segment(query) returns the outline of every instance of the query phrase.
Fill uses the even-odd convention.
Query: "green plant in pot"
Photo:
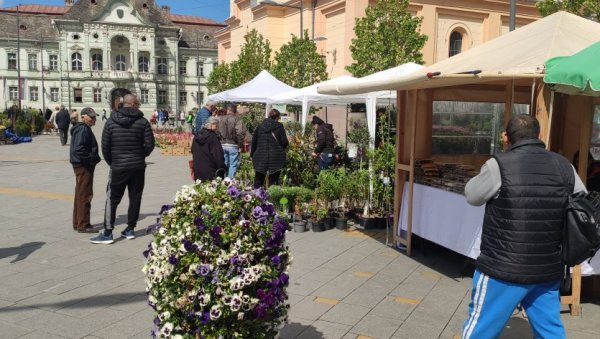
[[[317,221],[313,224],[312,230],[315,232],[321,232],[325,230],[326,228],[326,224],[329,214],[329,213],[328,209],[324,207],[321,207],[316,209],[316,217]]]

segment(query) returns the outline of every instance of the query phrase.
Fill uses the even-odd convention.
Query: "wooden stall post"
[[[406,174],[410,169],[403,166],[403,147],[400,146],[404,144],[406,137],[406,132],[405,128],[406,118],[406,91],[397,91],[397,103],[396,101],[398,112],[396,118],[396,155],[397,153],[395,168],[394,206],[393,243],[397,245],[400,241],[399,234],[400,209],[404,187],[406,179]]]

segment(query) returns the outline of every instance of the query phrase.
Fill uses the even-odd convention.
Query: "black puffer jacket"
[[[324,123],[318,127],[316,134],[317,134],[317,140],[316,144],[315,153],[334,153],[335,145],[335,141],[333,133],[333,125]]]
[[[521,284],[537,284],[561,280],[564,270],[561,258],[561,243],[565,212],[568,196],[573,192],[574,178],[572,167],[564,157],[545,150],[545,145],[539,140],[533,139],[516,142],[507,153],[500,153],[495,156],[500,168],[502,183],[498,197],[489,201],[486,206],[481,239],[481,253],[477,260],[477,266],[481,272],[498,279]]]
[[[250,155],[252,159],[255,171],[264,174],[270,174],[281,170],[285,164],[286,160],[286,149],[289,144],[283,125],[273,119],[267,118],[257,127],[253,135]]]
[[[218,175],[223,178],[227,170],[224,160],[224,152],[220,141],[215,131],[204,128],[203,127],[197,135],[194,138],[192,146],[192,152],[193,158],[195,179],[206,180],[212,180]]]
[[[91,127],[84,123],[80,122],[80,123],[75,124],[71,131],[70,156],[70,163],[75,167],[81,166],[88,167],[93,167],[101,161],[97,142]]]
[[[102,135],[102,153],[105,160],[111,167],[113,171],[136,170],[146,168],[145,157],[149,156],[155,147],[155,139],[149,122],[144,117],[142,112],[135,108],[128,108],[121,109],[112,112],[110,117],[106,123]]]

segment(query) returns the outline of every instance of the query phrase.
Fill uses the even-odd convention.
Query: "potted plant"
[[[316,222],[313,223],[312,228],[313,232],[322,232],[327,228],[326,223],[328,223],[327,219],[328,217],[328,212],[327,208],[321,207],[316,209]]]

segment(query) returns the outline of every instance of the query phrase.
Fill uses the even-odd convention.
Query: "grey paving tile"
[[[23,336],[17,337],[20,339],[63,339],[68,337],[66,337],[57,335],[45,332],[39,331],[33,331]]]
[[[151,328],[154,316],[151,312],[149,306],[147,311],[141,311],[133,315],[125,315],[121,313],[121,317],[119,320],[113,321],[104,326],[90,333],[103,338],[124,338],[136,335],[143,331],[148,330],[148,338],[149,336],[149,329]],[[96,319],[100,319],[103,315],[102,311],[98,313],[87,317],[93,317]]]
[[[303,332],[308,331],[312,332],[312,333],[317,335],[316,338],[320,338],[319,337],[315,329],[311,326],[314,321],[300,318],[296,318],[292,320],[290,319],[286,325],[281,329],[280,334],[281,339],[291,339],[295,338]]]
[[[288,313],[290,321],[292,321],[298,318],[309,320],[316,320],[329,310],[333,305],[323,303],[319,303],[315,302],[315,297],[311,296],[307,296],[301,301],[294,305],[294,307],[290,308],[289,313]]]
[[[32,332],[32,329],[28,328],[24,326],[21,326],[6,322],[0,321],[0,333],[3,339],[4,338],[17,338]]]
[[[314,291],[326,283],[322,281],[313,280],[309,278],[298,278],[300,279],[290,280],[288,292],[300,295],[310,295]]]
[[[396,331],[402,323],[400,320],[392,318],[375,315],[366,315],[362,320],[351,329],[351,333],[358,333],[358,334],[375,338],[390,338]]]
[[[353,326],[357,324],[370,310],[370,308],[341,302],[334,306],[326,313],[320,317],[320,320]]]
[[[409,303],[397,302],[393,296],[388,296],[381,301],[381,302],[371,309],[370,314],[377,316],[388,317],[404,321],[417,306]]]
[[[303,331],[297,338],[302,339],[312,339],[316,337],[315,335],[320,336],[323,338],[332,339],[336,339],[341,338],[347,333],[351,326],[319,320],[314,322],[311,326]]]

